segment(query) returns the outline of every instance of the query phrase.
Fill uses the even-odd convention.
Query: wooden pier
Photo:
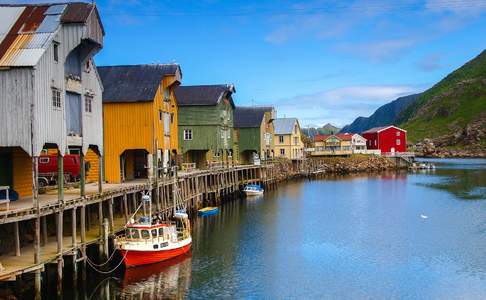
[[[9,252],[0,255],[0,280],[16,280],[17,276],[32,272],[36,274],[35,280],[36,292],[40,291],[40,275],[46,264],[57,263],[58,289],[62,289],[64,259],[71,259],[75,266],[80,262],[86,264],[86,247],[91,244],[100,244],[100,248],[106,248],[106,238],[103,233],[103,226],[107,226],[109,236],[122,230],[128,219],[135,211],[140,202],[141,192],[151,191],[152,197],[153,209],[168,218],[173,210],[172,189],[176,181],[174,177],[168,176],[150,180],[137,180],[119,184],[103,184],[101,188],[96,184],[85,184],[84,196],[80,196],[79,188],[66,189],[63,193],[52,191],[37,196],[39,201],[35,202],[30,198],[24,198],[11,203],[8,210],[0,212],[0,224],[5,232],[12,232],[14,241]],[[190,215],[205,205],[219,205],[223,199],[236,195],[240,190],[241,186],[250,182],[256,182],[269,186],[275,183],[276,171],[273,165],[256,166],[252,165],[224,167],[206,170],[194,170],[179,173],[177,183],[180,193]]]

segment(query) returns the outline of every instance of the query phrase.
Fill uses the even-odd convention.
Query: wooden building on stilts
[[[146,65],[112,66],[98,67],[104,87],[103,99],[104,113],[105,178],[108,183],[118,183],[136,179],[152,179],[169,166],[172,162],[176,160],[178,144],[177,121],[177,104],[174,94],[174,88],[180,84],[182,77],[181,68],[176,64],[150,64]]]
[[[103,47],[104,31],[96,5],[88,3],[58,3],[56,4],[14,5],[0,5],[0,115],[0,200],[2,204],[10,204],[10,209],[14,206],[32,206],[37,212],[37,217],[24,222],[33,222],[33,226],[21,226],[18,221],[13,223],[14,240],[16,255],[20,257],[19,230],[24,231],[28,228],[33,228],[34,257],[32,258],[35,264],[41,264],[41,218],[44,225],[48,216],[41,216],[39,208],[38,171],[39,157],[48,150],[57,154],[57,203],[64,203],[64,179],[63,156],[68,153],[78,153],[80,157],[80,194],[84,194],[84,163],[87,152],[95,153],[93,159],[101,160],[103,151],[102,120],[102,85],[92,57]],[[62,278],[63,220],[64,208],[55,211],[59,271],[58,276]],[[40,271],[36,270],[36,286],[40,285]],[[70,213],[75,218],[77,212],[75,207]],[[43,226],[43,233],[47,234],[47,229]],[[101,162],[96,162],[97,166],[103,166]],[[101,190],[101,177],[98,185]],[[8,203],[10,199],[17,201]]]

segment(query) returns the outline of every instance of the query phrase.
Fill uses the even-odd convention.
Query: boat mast
[[[177,208],[176,209],[176,204],[177,190],[176,192],[178,176],[177,173],[177,166],[173,166],[174,177],[173,194],[173,202],[174,210],[173,212],[174,216],[175,216]]]

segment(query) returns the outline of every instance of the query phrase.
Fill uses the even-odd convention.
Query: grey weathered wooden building
[[[103,143],[102,124],[102,85],[92,58],[103,46],[104,30],[96,6],[88,3],[70,3],[65,4],[13,5],[0,5],[0,164],[6,164],[0,171],[0,185],[7,185],[19,190],[20,196],[29,195],[32,190],[32,169],[29,163],[30,157],[39,157],[44,148],[57,148],[61,155],[68,152],[70,148],[76,148],[86,154],[89,147],[102,154]]]

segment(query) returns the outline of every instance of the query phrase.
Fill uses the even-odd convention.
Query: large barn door
[[[81,95],[73,93],[67,92],[66,95],[66,107],[67,129],[67,134],[70,136],[81,136]]]

